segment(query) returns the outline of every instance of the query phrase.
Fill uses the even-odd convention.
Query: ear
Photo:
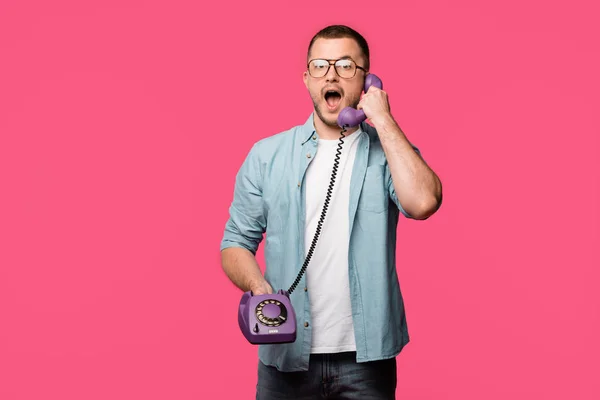
[[[306,87],[308,90],[308,73],[309,72],[305,71],[303,73],[303,80]]]

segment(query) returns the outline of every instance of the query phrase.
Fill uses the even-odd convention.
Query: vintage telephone
[[[243,334],[251,344],[267,344],[290,343],[296,341],[296,316],[289,297],[300,281],[313,254],[329,203],[336,176],[338,162],[346,128],[357,126],[366,119],[364,111],[346,107],[339,113],[337,121],[342,130],[330,183],[325,202],[317,227],[316,232],[304,263],[294,282],[287,291],[280,289],[274,294],[253,295],[251,291],[245,292],[240,300],[238,312],[238,323]],[[368,74],[365,79],[364,92],[368,91],[369,87],[373,85],[381,89],[383,88],[382,82],[376,75]]]

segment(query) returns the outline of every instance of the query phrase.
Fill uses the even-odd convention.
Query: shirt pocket
[[[363,186],[358,204],[358,209],[371,212],[378,213],[386,211],[389,206],[389,197],[387,188],[385,184],[385,165],[373,165],[368,167],[367,168]]]

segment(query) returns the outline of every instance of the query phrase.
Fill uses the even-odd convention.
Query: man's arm
[[[265,279],[262,274],[254,254],[245,248],[237,247],[230,247],[221,250],[221,262],[223,270],[231,281],[244,292],[251,290],[255,295],[258,294],[273,293],[273,289]]]
[[[229,209],[229,218],[226,224],[223,238],[221,244],[221,262],[222,268],[229,279],[242,291],[252,290],[254,294],[272,293],[272,289],[263,276],[256,260],[255,255],[266,228],[266,220],[264,212],[260,169],[255,145],[249,153],[236,176],[233,201]]]
[[[403,209],[414,219],[426,219],[437,211],[442,201],[442,187],[440,179],[415,150],[398,125],[391,114],[386,93],[375,87],[371,87],[359,104],[358,108],[364,110],[365,114],[373,124],[378,133],[389,166],[396,195]]]

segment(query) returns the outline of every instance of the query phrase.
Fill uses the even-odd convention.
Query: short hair
[[[309,44],[307,56],[310,56],[310,52],[315,41],[320,38],[329,39],[349,38],[355,40],[361,49],[367,64],[363,66],[368,72],[370,65],[370,53],[368,44],[364,37],[355,30],[345,25],[331,25],[322,29],[314,35]]]

